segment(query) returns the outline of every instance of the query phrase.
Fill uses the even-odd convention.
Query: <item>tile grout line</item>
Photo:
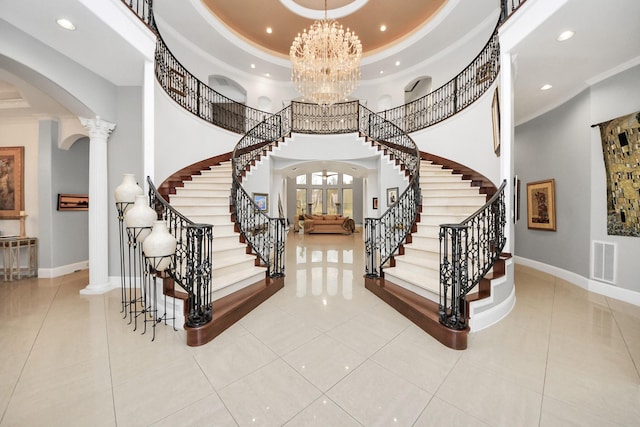
[[[47,318],[52,306],[54,301],[59,293],[62,284],[59,284],[54,295],[53,295],[41,322],[36,335],[30,348],[26,358],[20,370],[20,373],[12,389],[6,406],[0,418],[0,426],[4,421],[5,416],[15,392],[16,388],[22,377],[26,364],[27,364],[37,340],[40,335],[43,326]],[[35,279],[37,283],[40,279],[36,277]],[[52,281],[55,279],[51,279]]]
[[[556,297],[557,287],[557,278],[554,278],[554,286],[553,301],[551,306],[551,310],[549,327],[547,343],[547,349],[545,361],[545,365],[544,376],[541,394],[541,399],[539,415],[538,424],[539,427],[541,426],[542,416],[544,404],[545,396],[545,391],[547,375],[548,369],[549,357],[551,346],[551,334],[553,326],[553,318],[554,314]]]
[[[611,306],[609,302],[609,298],[605,297],[606,302],[609,309],[619,331],[624,343],[625,343],[625,347],[638,376],[640,379],[640,371],[638,366],[632,354],[630,349],[626,338],[624,334],[614,310]]]
[[[107,354],[109,362],[109,372],[110,382],[112,394],[112,403],[114,419],[115,426],[117,427],[118,423],[118,419],[117,414],[115,396],[115,389],[113,379],[113,371],[111,359],[111,350],[110,346],[111,344],[110,340],[109,327],[109,319],[107,307],[107,299],[102,295],[103,300],[103,304],[105,319],[105,330],[107,345]]]
[[[238,427],[240,424],[222,397],[219,393],[216,387],[212,384],[210,379],[199,362],[198,361],[196,356],[192,354],[191,356],[198,367],[207,380],[207,381],[213,389],[213,393],[220,399],[220,401],[227,412],[231,417]],[[206,396],[199,400],[199,401],[203,401],[206,397]],[[174,413],[181,412],[182,409],[180,409]],[[173,414],[169,414],[166,418]]]

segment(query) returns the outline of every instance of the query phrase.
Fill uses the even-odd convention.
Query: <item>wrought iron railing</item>
[[[507,20],[522,4],[526,2],[526,0],[501,0],[501,13],[499,21],[500,24]]]
[[[167,271],[176,283],[182,287],[188,295],[188,312],[185,324],[190,327],[200,326],[212,320],[212,303],[210,289],[212,273],[213,225],[205,224],[195,224],[168,204],[158,192],[150,178],[148,176],[149,196],[152,208],[156,210],[159,220],[164,220],[167,224],[169,231],[177,240],[177,246],[174,264]]]
[[[440,87],[426,95],[416,100],[406,104],[380,112],[379,115],[392,122],[407,133],[415,132],[443,121],[453,116],[470,105],[484,94],[494,82],[500,70],[498,33],[496,29],[483,49],[465,69],[452,79]]]
[[[252,166],[276,144],[291,132],[291,107],[287,107],[278,113],[267,117],[248,132],[237,144],[232,155],[232,165],[233,177],[231,194],[234,218],[240,232],[245,240],[267,269],[268,277],[282,277],[284,273],[284,262],[285,218],[271,218],[255,204],[252,198],[242,186],[242,180],[246,172]]]
[[[144,23],[155,33],[157,33],[154,17],[153,10],[153,0],[121,0],[133,13],[137,15],[140,20]]]
[[[506,242],[504,231],[506,221],[504,192],[506,185],[505,180],[499,189],[484,206],[464,221],[458,224],[444,224],[440,226],[439,238],[440,242],[440,288],[439,317],[442,324],[450,328],[460,330],[467,329],[467,311],[466,296],[491,269],[501,254]]]
[[[153,16],[152,0],[121,0],[135,13],[157,34],[157,43],[155,63],[156,76],[159,83],[165,91],[174,101],[193,114],[213,124],[242,135],[272,114],[252,108],[228,98],[212,89],[189,72],[176,58],[171,52],[157,30]],[[454,115],[470,105],[485,93],[493,83],[499,71],[499,48],[497,26],[490,39],[482,50],[470,64],[460,73],[442,86],[421,98],[409,103],[377,113],[407,133],[415,132],[438,123]],[[498,25],[508,18],[526,0],[501,0],[501,13]],[[335,104],[330,107],[321,107],[327,116],[338,117],[343,104]],[[308,129],[315,133],[326,133],[319,129]],[[304,124],[293,124],[300,129],[306,128]]]

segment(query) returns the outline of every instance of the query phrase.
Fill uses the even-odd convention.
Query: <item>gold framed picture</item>
[[[268,209],[269,205],[268,200],[268,194],[264,193],[253,193],[252,195],[253,201],[258,210],[262,211],[263,212],[268,213]]]
[[[494,92],[491,111],[492,111],[493,138],[494,146],[494,151],[499,158],[500,154],[500,117],[499,94],[499,90],[497,86]]]
[[[394,188],[389,188],[385,191],[387,191],[387,206],[390,206],[396,203],[398,199],[399,194],[399,190],[398,187],[392,187]]]
[[[0,219],[19,219],[21,211],[24,211],[24,147],[20,146],[18,147],[0,147]]]
[[[555,193],[555,179],[533,182],[527,184],[527,212],[528,228],[552,231],[556,231]]]

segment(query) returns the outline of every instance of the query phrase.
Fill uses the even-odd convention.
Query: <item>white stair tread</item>
[[[237,283],[257,275],[261,275],[263,279],[267,268],[257,266],[253,266],[250,268],[246,268],[241,270],[237,270],[223,274],[212,276],[212,281],[211,292],[214,292]]]
[[[395,267],[384,269],[385,279],[388,279],[393,282],[393,277],[397,277],[418,287],[428,291],[438,296],[439,294],[439,276],[431,277],[409,271],[402,270]]]

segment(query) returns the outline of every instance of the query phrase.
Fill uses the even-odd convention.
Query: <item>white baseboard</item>
[[[491,326],[499,322],[507,316],[512,310],[516,304],[515,287],[512,286],[510,294],[506,299],[489,310],[478,313],[473,313],[473,303],[470,304],[470,312],[469,324],[470,332],[476,332]],[[477,302],[482,302],[485,300],[480,300]]]
[[[54,278],[58,277],[75,272],[75,271],[87,269],[89,268],[89,260],[80,262],[57,267],[51,268],[38,268],[38,278]]]
[[[526,258],[515,256],[515,262],[524,266],[532,268],[552,275],[586,290],[592,292],[608,297],[620,300],[635,305],[640,306],[640,293],[616,286],[584,277],[576,273],[571,272],[555,266],[550,265]]]

